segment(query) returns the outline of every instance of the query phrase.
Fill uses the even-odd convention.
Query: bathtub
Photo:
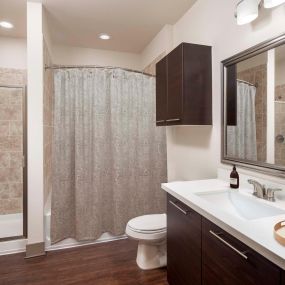
[[[16,213],[18,214],[14,214],[0,215],[0,238],[14,237],[19,236],[23,236],[23,214],[21,213]]]
[[[46,202],[45,207],[45,214],[44,218],[45,224],[45,249],[48,251],[56,250],[60,249],[69,248],[87,245],[92,244],[100,243],[104,242],[108,242],[122,239],[126,239],[127,237],[126,235],[118,236],[114,236],[108,233],[104,233],[99,239],[93,241],[89,241],[79,242],[72,238],[68,238],[57,243],[52,245],[51,243],[51,239],[50,235],[51,227],[50,228],[51,222],[51,195],[50,193]]]

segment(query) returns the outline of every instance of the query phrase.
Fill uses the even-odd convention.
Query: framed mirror
[[[222,62],[222,146],[221,159],[222,163],[235,164],[244,167],[274,175],[285,177],[285,34],[277,38],[267,41],[238,54]]]

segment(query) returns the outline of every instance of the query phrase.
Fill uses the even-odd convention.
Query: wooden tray
[[[282,221],[278,223],[274,226],[274,236],[275,238],[281,245],[285,246],[285,221]]]

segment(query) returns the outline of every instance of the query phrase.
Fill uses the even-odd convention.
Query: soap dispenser
[[[236,167],[234,164],[232,171],[230,175],[230,187],[235,189],[239,188],[239,175],[237,171],[236,172]]]

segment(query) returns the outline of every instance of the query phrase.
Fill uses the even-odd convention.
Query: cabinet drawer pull
[[[180,118],[176,118],[174,119],[168,119],[165,121],[170,122],[174,122],[182,120]]]
[[[161,123],[165,122],[165,120],[157,120],[156,123]]]
[[[173,201],[169,201],[169,203],[173,205],[175,207],[185,215],[188,215],[189,211],[185,210],[180,207],[175,203]]]
[[[223,233],[216,233],[211,230],[209,232],[215,237],[227,246],[237,253],[242,257],[247,260],[248,258],[249,257],[245,254],[247,251],[242,252],[237,249],[229,243],[219,236]]]

